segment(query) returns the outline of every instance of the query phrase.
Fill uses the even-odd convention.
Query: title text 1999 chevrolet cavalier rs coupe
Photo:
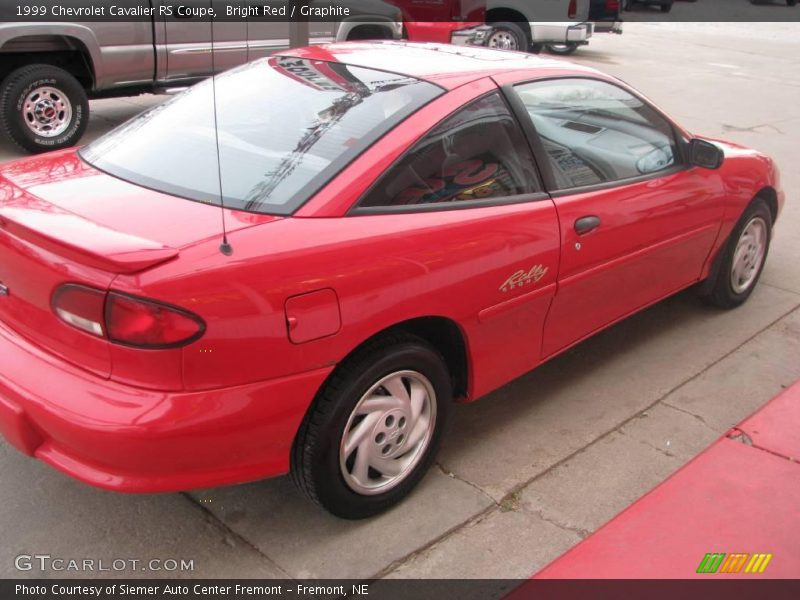
[[[694,137],[622,82],[587,68],[512,52],[387,42],[342,44],[295,50],[252,63],[216,78],[216,116],[211,82],[200,84],[85,147],[12,163],[0,169],[0,424],[12,445],[83,481],[120,492],[154,492],[232,484],[290,472],[303,492],[338,516],[358,519],[389,508],[412,489],[434,459],[451,401],[472,401],[635,311],[699,282],[700,292],[719,306],[733,307],[745,301],[759,279],[783,196],[773,160],[750,149]],[[232,252],[221,244],[223,215]]]

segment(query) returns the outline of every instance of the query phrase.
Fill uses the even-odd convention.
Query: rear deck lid
[[[43,348],[83,368],[107,377],[111,371],[108,342],[66,324],[56,317],[51,307],[54,292],[61,284],[74,283],[107,290],[117,274],[138,272],[179,258],[180,248],[220,235],[220,208],[154,192],[117,179],[94,169],[85,163],[72,150],[23,160],[0,167],[0,321]],[[228,211],[227,219],[230,231],[277,219],[270,216]]]

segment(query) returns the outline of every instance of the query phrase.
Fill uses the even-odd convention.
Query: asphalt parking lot
[[[0,532],[0,577],[73,577],[93,574],[44,570],[35,562],[24,572],[14,566],[19,554],[96,561],[170,559],[193,561],[193,571],[105,571],[100,576],[356,578],[389,577],[525,577],[545,565],[657,484],[800,375],[800,176],[796,156],[800,133],[800,24],[629,23],[623,36],[599,35],[573,59],[612,72],[644,92],[691,130],[749,145],[772,155],[781,167],[787,200],[760,285],[747,304],[729,313],[706,307],[687,292],[667,300],[606,331],[474,404],[457,407],[439,462],[408,501],[381,517],[359,522],[340,521],[307,502],[286,478],[183,494],[127,496],[96,490],[74,481],[0,443]],[[163,98],[144,97],[93,101],[89,140]],[[7,140],[0,140],[0,162],[19,156]]]

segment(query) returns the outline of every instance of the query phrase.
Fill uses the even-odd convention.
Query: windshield
[[[81,157],[100,170],[139,185],[197,201],[219,205],[219,172],[221,176],[225,207],[271,214],[290,214],[355,157],[403,119],[443,92],[440,87],[405,76],[336,63],[287,57],[269,57],[217,76],[216,87],[220,158],[217,162],[212,89],[210,79],[129,121],[81,150]]]

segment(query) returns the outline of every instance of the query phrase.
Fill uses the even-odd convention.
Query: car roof
[[[529,78],[552,76],[556,71],[560,74],[590,75],[606,78],[601,72],[557,58],[547,58],[532,54],[470,46],[458,46],[447,44],[394,41],[361,41],[326,44],[283,51],[279,55],[333,62],[391,72],[435,83],[449,90],[480,78],[510,71],[525,71],[524,75]]]

